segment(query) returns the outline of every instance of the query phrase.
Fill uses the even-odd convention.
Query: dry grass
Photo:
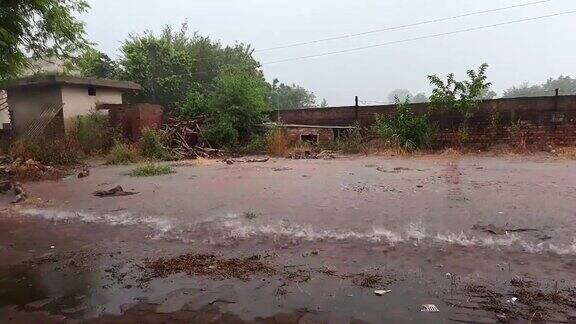
[[[107,164],[118,165],[124,165],[137,162],[140,158],[139,150],[137,146],[132,144],[129,144],[118,142],[117,141],[111,149],[109,154],[107,158]]]
[[[191,167],[204,166],[208,166],[215,165],[220,163],[219,160],[215,159],[211,159],[200,157],[197,158],[193,160],[184,160],[176,162],[172,164],[170,164],[174,167]]]
[[[270,156],[277,156],[282,157],[286,156],[289,152],[289,143],[288,139],[286,135],[281,128],[276,127],[271,130],[267,137],[267,151]]]
[[[576,159],[576,147],[562,147],[552,150],[552,153],[556,155],[558,157],[566,159]]]

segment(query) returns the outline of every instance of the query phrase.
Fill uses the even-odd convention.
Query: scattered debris
[[[477,224],[472,227],[473,230],[477,230],[486,232],[495,235],[503,235],[507,233],[508,232],[512,233],[515,232],[525,232],[540,231],[537,229],[524,228],[510,229],[502,228],[497,226],[493,224],[483,225],[482,225]]]
[[[256,212],[252,211],[247,211],[243,213],[244,218],[249,219],[247,220],[252,220],[256,218],[257,218],[258,214]]]
[[[25,161],[20,158],[18,158],[9,164],[0,166],[0,175],[13,179],[24,180],[30,180],[34,181],[41,180],[53,180],[60,179],[63,172],[60,170],[51,166],[47,166],[32,159],[29,159]]]
[[[184,118],[170,117],[163,126],[162,131],[164,136],[167,140],[169,148],[172,154],[181,158],[190,158],[223,156],[224,151],[212,148],[208,142],[203,139],[202,132],[202,128],[205,122],[205,117],[199,116],[200,117],[188,118]]]
[[[100,197],[121,196],[126,196],[131,195],[138,194],[138,192],[132,192],[134,191],[128,192],[124,191],[122,187],[120,185],[108,190],[101,190],[94,192],[94,195]]]
[[[89,176],[90,174],[90,172],[88,168],[84,168],[78,173],[77,177],[80,178],[84,178]]]
[[[276,167],[278,168],[274,168],[271,170],[276,171],[288,171],[293,169],[289,167]]]
[[[422,305],[421,306],[421,312],[439,312],[439,310],[436,305],[432,304],[424,304]]]
[[[15,197],[13,201],[11,202],[14,204],[22,202],[27,199],[27,195],[22,186],[19,182],[15,182],[12,186],[13,186],[13,190]]]
[[[264,158],[260,158],[242,159],[232,159],[228,158],[223,160],[226,164],[231,165],[235,163],[263,163],[269,161],[270,158],[268,157]]]
[[[375,289],[374,294],[378,296],[382,296],[391,292],[391,290],[376,290]]]
[[[352,281],[355,285],[367,288],[374,288],[377,286],[381,285],[382,281],[382,276],[378,274],[361,273],[356,275],[352,276]]]
[[[517,297],[513,297],[509,299],[508,298],[507,303],[509,303],[514,304],[518,299]]]
[[[171,258],[161,258],[155,261],[146,262],[146,266],[151,272],[151,277],[165,277],[169,275],[180,273],[185,273],[189,275],[203,275],[218,279],[231,278],[235,278],[245,280],[249,279],[252,274],[261,274],[272,275],[277,271],[269,265],[261,261],[261,256],[255,255],[244,258],[233,258],[227,259],[221,258],[213,254],[198,254],[190,253]]]
[[[324,151],[316,152],[313,150],[296,150],[298,151],[292,152],[288,155],[288,158],[293,159],[322,159],[327,160],[332,159],[336,159],[337,157],[334,152],[328,151]]]

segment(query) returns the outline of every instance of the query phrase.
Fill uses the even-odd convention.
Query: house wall
[[[74,117],[86,115],[95,109],[98,104],[122,104],[122,91],[118,89],[108,88],[96,88],[96,96],[88,96],[88,86],[78,85],[62,85],[62,95],[64,107],[64,119],[69,120]]]
[[[12,125],[14,133],[17,136],[23,135],[32,121],[38,118],[42,111],[42,110],[51,105],[62,105],[62,100],[60,86],[55,85],[53,86],[42,86],[14,89],[10,89],[8,92],[8,103],[10,111],[12,115]]]
[[[576,96],[559,96],[552,97],[512,98],[489,100],[483,101],[474,116],[469,121],[468,135],[466,139],[466,145],[482,148],[497,144],[516,144],[520,142],[530,147],[543,148],[549,145],[566,146],[576,145]],[[374,123],[376,115],[386,116],[394,114],[396,110],[396,105],[385,105],[381,106],[341,107],[289,110],[280,111],[280,121],[287,124],[321,125],[328,126],[348,126],[358,123],[365,127],[369,127]],[[462,138],[459,128],[462,122],[462,116],[457,114],[444,112],[432,112],[428,104],[412,104],[411,108],[415,113],[420,114],[429,113],[429,119],[436,129],[433,139],[433,145],[437,147],[460,145]],[[273,111],[269,116],[272,121],[277,121],[278,111]]]
[[[7,95],[6,91],[2,90],[0,90],[0,129],[4,128],[3,127],[3,124],[8,123],[10,123],[9,111],[6,109],[2,110],[2,108],[4,108],[7,103],[5,100]]]

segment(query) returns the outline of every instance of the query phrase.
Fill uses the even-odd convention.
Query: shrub
[[[220,121],[209,123],[204,131],[203,129],[203,136],[208,142],[217,146],[224,147],[232,147],[237,145],[239,140],[239,133],[234,127],[233,123],[229,119],[225,117],[221,117]]]
[[[357,154],[361,152],[364,147],[363,142],[363,138],[359,124],[357,124],[355,128],[351,130],[349,134],[341,138],[337,139],[335,143],[336,145],[336,149],[341,152],[347,154]]]
[[[108,116],[93,111],[88,115],[75,117],[67,126],[70,137],[78,142],[84,152],[88,154],[101,153],[108,151],[114,143],[113,140],[113,132],[109,124]]]
[[[174,169],[169,165],[162,165],[149,163],[132,170],[129,174],[130,176],[135,177],[147,177],[165,175],[175,173]]]
[[[75,164],[81,161],[84,157],[82,149],[79,143],[72,139],[58,139],[42,141],[38,140],[21,139],[14,142],[10,148],[10,155],[12,159],[20,158],[24,160],[32,159],[43,164],[56,165],[68,165]]]
[[[107,159],[107,163],[112,165],[127,164],[137,162],[139,159],[139,151],[135,146],[117,141],[116,141],[114,145],[111,149]]]
[[[397,115],[389,117],[377,116],[374,128],[375,132],[381,137],[386,140],[396,144],[405,149],[410,150],[422,148],[429,146],[432,129],[427,116],[418,116],[414,115],[409,106],[409,100],[402,102],[397,101]]]
[[[149,128],[145,128],[142,133],[142,137],[140,141],[140,149],[142,156],[149,159],[162,160],[171,160],[171,156],[167,149],[163,146],[163,140],[160,134],[156,131]]]
[[[253,135],[252,138],[248,144],[244,146],[239,149],[239,152],[243,154],[254,154],[263,153],[267,151],[267,144],[266,139],[264,136],[260,135]]]
[[[274,127],[269,133],[266,140],[267,144],[267,150],[269,155],[274,156],[284,156],[288,153],[289,145],[288,140],[282,129],[279,127]]]

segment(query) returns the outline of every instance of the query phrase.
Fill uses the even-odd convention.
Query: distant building
[[[64,125],[66,121],[78,116],[86,115],[95,109],[98,104],[123,104],[122,94],[127,91],[141,90],[140,86],[134,82],[97,79],[58,75],[45,75],[28,77],[13,80],[0,84],[0,89],[6,90],[10,116],[11,127],[15,137],[28,137],[48,135],[62,135],[66,132]]]

